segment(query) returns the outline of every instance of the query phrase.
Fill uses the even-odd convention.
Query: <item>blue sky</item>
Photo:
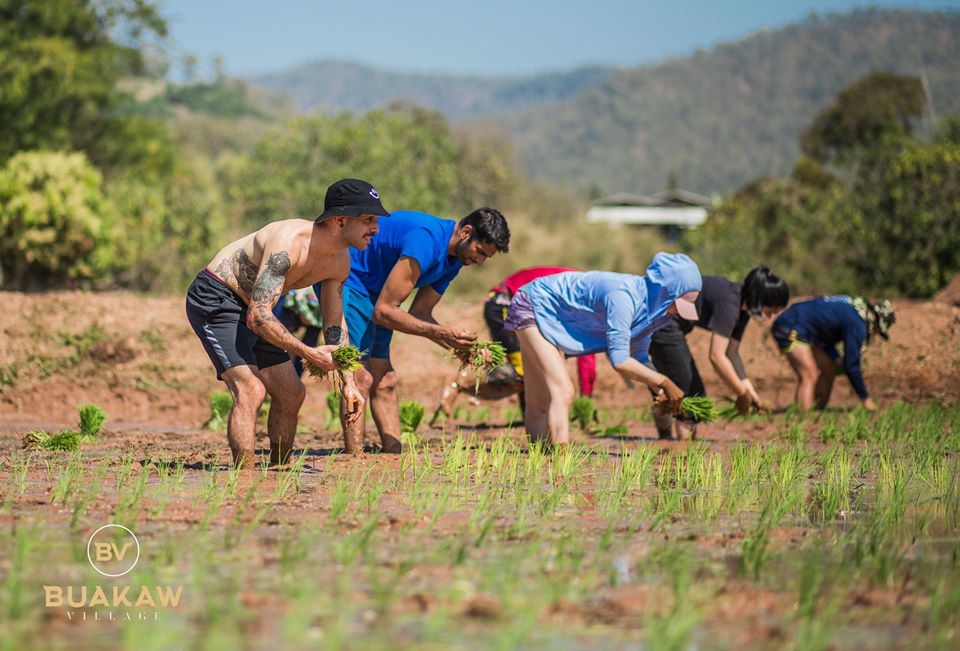
[[[759,0],[712,1],[676,0],[484,0],[470,3],[456,0],[341,0],[337,2],[294,0],[164,0],[160,5],[170,24],[174,57],[188,53],[199,56],[201,72],[207,72],[213,56],[222,56],[228,74],[242,76],[282,69],[308,60],[327,59],[359,61],[394,70],[493,75],[519,75],[550,70],[561,70],[585,64],[637,65],[665,59],[803,19],[810,13],[842,12],[870,5],[932,9],[960,9],[960,0],[938,0],[867,3],[842,0],[797,1]]]

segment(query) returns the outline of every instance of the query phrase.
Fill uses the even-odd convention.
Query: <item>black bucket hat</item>
[[[369,214],[386,217],[391,215],[382,205],[378,191],[368,182],[357,179],[342,179],[329,186],[325,195],[324,210],[314,221],[321,221],[329,218],[342,216],[351,217],[356,217]]]

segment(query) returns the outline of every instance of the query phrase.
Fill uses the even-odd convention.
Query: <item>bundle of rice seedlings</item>
[[[681,409],[688,415],[692,417],[698,422],[708,423],[716,420],[719,416],[719,411],[714,400],[707,397],[700,397],[692,396],[683,398],[681,405]]]
[[[454,355],[460,362],[460,370],[470,368],[476,374],[475,392],[479,390],[481,377],[485,377],[491,371],[506,363],[506,350],[501,343],[493,341],[476,341],[468,348],[455,351]]]
[[[585,396],[578,396],[573,401],[571,405],[571,419],[577,422],[581,430],[586,432],[589,427],[592,423],[596,414],[596,404],[592,398]]]
[[[425,407],[416,400],[402,402],[399,407],[400,413],[401,433],[416,433],[423,418],[425,411]]]
[[[687,415],[691,417],[698,422],[708,423],[717,420],[720,416],[720,411],[716,405],[715,401],[711,398],[698,396],[689,396],[682,399],[681,404],[681,410]],[[662,395],[656,399],[655,408],[662,407],[666,402],[666,397]]]
[[[74,451],[79,448],[81,441],[81,436],[79,432],[67,430],[52,435],[43,430],[35,429],[29,432],[24,439],[23,443],[23,447],[50,451]]]
[[[461,369],[468,367],[479,373],[486,373],[504,364],[506,360],[506,351],[502,343],[491,341],[476,341],[468,348],[456,351],[454,354],[461,363]]]
[[[81,436],[92,441],[97,436],[102,426],[106,419],[106,415],[103,409],[97,405],[93,404],[82,405],[78,408],[79,416],[79,428]]]
[[[339,378],[340,373],[352,373],[362,368],[361,359],[368,351],[360,351],[357,347],[348,344],[339,347],[332,352],[333,361],[336,364],[338,373],[334,376],[334,383],[338,388],[338,390],[342,389]],[[304,368],[311,376],[320,380],[326,379],[329,372],[304,359]]]

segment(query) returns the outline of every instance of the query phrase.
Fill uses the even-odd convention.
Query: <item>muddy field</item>
[[[710,424],[696,443],[654,442],[647,391],[626,389],[604,360],[598,360],[600,427],[626,434],[577,434],[577,444],[562,454],[531,448],[509,423],[519,414],[513,401],[463,405],[443,430],[419,429],[400,456],[373,454],[358,458],[338,454],[339,433],[328,428],[327,387],[309,381],[296,459],[289,469],[232,472],[223,432],[204,430],[217,381],[183,316],[181,299],[64,293],[35,296],[4,294],[0,321],[0,648],[319,648],[768,649],[957,648],[960,628],[960,309],[937,303],[899,302],[891,341],[867,350],[864,376],[882,410],[873,416],[857,409],[851,390],[841,378],[830,411],[802,419],[788,410],[794,381],[766,334],[750,326],[743,357],[761,393],[777,406],[778,413]],[[418,399],[430,411],[456,368],[443,352],[420,340],[397,335],[394,348],[403,399]],[[28,431],[76,427],[79,404],[101,405],[109,417],[101,432],[77,452],[36,452],[21,448]],[[91,535],[108,522],[124,525],[138,537],[140,559],[127,575],[106,578],[91,559]],[[480,329],[480,301],[450,300],[438,312],[441,321]],[[692,338],[709,389],[724,397],[704,357],[705,336]],[[129,535],[113,528],[116,550]],[[179,593],[176,605],[156,596]]]

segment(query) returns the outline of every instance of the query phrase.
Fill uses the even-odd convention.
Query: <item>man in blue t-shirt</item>
[[[462,266],[480,265],[498,252],[508,252],[510,234],[506,220],[498,210],[482,207],[457,222],[414,211],[393,212],[390,218],[380,221],[379,230],[365,250],[350,249],[351,271],[343,286],[344,315],[350,342],[365,352],[364,369],[356,373],[357,385],[364,397],[368,396],[384,451],[400,452],[400,428],[396,374],[390,362],[390,343],[394,331],[425,337],[447,349],[464,349],[477,339],[475,332],[439,325],[431,313]],[[364,419],[344,423],[345,446],[348,452],[359,453],[363,449]],[[399,308],[415,288],[416,294],[407,313]],[[325,333],[325,337],[337,340],[339,333]]]

